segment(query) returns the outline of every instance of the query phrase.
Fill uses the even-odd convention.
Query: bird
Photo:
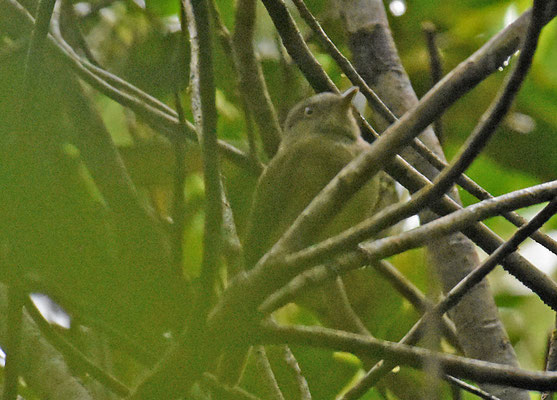
[[[243,243],[244,258],[247,269],[253,268],[261,258],[278,240],[317,194],[349,163],[361,153],[370,149],[370,144],[363,139],[353,111],[352,101],[359,88],[353,87],[340,94],[328,92],[318,94],[301,101],[290,110],[285,121],[282,138],[277,152],[266,166],[257,183]],[[325,222],[321,231],[296,239],[289,251],[299,250],[351,227],[369,217],[385,206],[398,200],[393,179],[383,172],[379,172],[346,203],[340,212]],[[312,310],[329,325],[360,333],[370,334],[359,320],[345,314],[348,300],[342,279],[338,278],[333,282],[317,289],[300,299],[303,306]],[[218,375],[223,381],[233,385],[240,380],[246,360],[245,349],[228,349],[221,359]]]
[[[370,149],[370,144],[362,138],[352,107],[352,100],[358,92],[357,87],[353,87],[341,94],[327,92],[318,94],[302,101],[293,107],[285,120],[283,136],[278,150],[260,177],[255,192],[244,243],[244,254],[246,265],[250,269],[267,252],[311,201],[336,175],[344,167],[360,154]],[[321,232],[313,232],[312,236],[297,237],[290,251],[300,250],[318,241],[341,232],[371,216],[380,209],[398,200],[393,179],[383,172],[376,175],[346,203],[340,212],[325,224]]]

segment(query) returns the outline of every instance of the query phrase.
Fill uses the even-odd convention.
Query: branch
[[[489,400],[503,400],[483,390],[451,376],[449,375],[445,375],[445,379],[450,383],[455,385],[459,388],[475,395],[482,399]],[[348,398],[339,400],[349,400]]]
[[[430,222],[412,230],[394,236],[359,245],[370,256],[372,252],[378,258],[382,258],[424,245],[430,241],[461,229],[475,221],[482,220],[497,215],[503,210],[512,210],[551,200],[557,195],[557,180],[516,191],[497,197],[492,200],[486,200]],[[530,226],[531,222],[517,230],[520,231]]]
[[[550,336],[548,346],[548,350],[546,360],[546,366],[545,371],[557,371],[557,318],[555,324]],[[553,400],[554,390],[553,390],[542,393],[541,400]]]
[[[294,3],[303,19],[316,35],[324,47],[352,83],[360,88],[361,92],[367,99],[371,107],[382,115],[391,122],[395,121],[396,117],[373,90],[369,87],[365,81],[355,69],[347,58],[341,53],[333,42],[329,38],[319,23],[311,13],[305,4],[303,0],[293,0]]]
[[[184,276],[183,270],[184,252],[184,228],[186,220],[185,216],[186,212],[184,189],[184,185],[186,178],[186,144],[184,138],[180,137],[176,137],[173,144],[174,148],[175,167],[174,174],[173,197],[172,216],[173,228],[173,262],[175,275],[182,280]],[[175,104],[178,114],[178,118],[181,124],[185,126],[186,122],[178,90],[175,93]]]
[[[214,21],[216,34],[220,39],[223,50],[226,54],[233,54],[231,65],[239,81],[237,59],[234,55],[232,36],[222,20],[220,12],[217,7],[215,0],[211,0],[209,3],[211,13]],[[249,108],[247,100],[243,91],[242,90],[240,97],[240,104],[245,120],[246,132],[249,148],[249,155],[253,158],[256,163],[259,163],[257,152],[255,137],[255,127],[251,112]]]
[[[216,129],[215,87],[213,80],[212,52],[207,0],[181,0],[187,17],[191,48],[191,61],[192,107],[202,150],[206,204],[203,252],[200,281],[200,292],[197,296],[191,321],[174,346],[150,374],[140,384],[131,396],[132,399],[145,399],[178,396],[188,392],[195,380],[199,378],[210,362],[216,358],[220,349],[219,346],[209,346],[205,325],[207,313],[212,305],[215,294],[215,285],[221,252],[222,238],[223,196],[220,178]],[[183,364],[189,364],[187,369],[181,375],[177,371],[184,370]]]
[[[336,87],[325,72],[317,60],[312,54],[309,49],[297,27],[284,2],[280,0],[262,0],[278,32],[287,51],[316,92],[330,91],[335,92],[337,91]]]
[[[215,88],[213,78],[213,70],[211,38],[209,27],[207,0],[196,0],[190,1],[182,0],[184,9],[187,17],[191,48],[191,66],[192,106],[198,135],[202,150],[206,205],[203,244],[203,255],[200,280],[202,293],[198,306],[203,320],[214,298],[215,281],[221,252],[222,236],[222,189],[220,179],[220,171],[218,155],[216,126],[217,116],[215,101]]]
[[[461,378],[470,379],[475,381],[535,390],[541,390],[553,388],[557,383],[557,373],[531,372],[501,364],[482,361],[456,356],[443,354],[402,344],[384,341],[365,336],[318,327],[297,326],[283,327],[263,325],[259,333],[261,342],[270,343],[284,343],[325,348],[349,352],[370,357],[382,358],[398,364],[407,365],[413,368],[421,369],[426,361],[433,360],[438,363],[444,372]]]
[[[256,361],[256,366],[258,374],[262,384],[266,389],[269,400],[285,400],[282,392],[277,381],[272,369],[268,358],[264,348],[262,345],[256,345],[253,350],[253,354]]]
[[[312,398],[308,385],[307,381],[303,375],[298,363],[294,355],[289,347],[285,345],[286,346],[281,346],[280,350],[287,367],[290,374],[296,382],[299,396],[299,400],[311,400]]]

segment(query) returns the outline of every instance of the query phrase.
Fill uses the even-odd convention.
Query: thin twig
[[[83,34],[80,24],[81,21],[78,21],[75,14],[75,10],[74,5],[71,1],[65,0],[61,0],[60,9],[61,14],[60,18],[63,22],[67,22],[69,26],[64,28],[69,28],[71,36],[83,53],[88,61],[89,61],[94,65],[99,66],[99,63],[96,59],[88,45]]]
[[[448,382],[463,390],[473,394],[484,400],[502,400],[497,397],[485,391],[466,382],[454,377],[450,375],[444,375],[444,379]]]
[[[66,41],[63,37],[60,26],[60,15],[56,15],[52,22],[52,28],[51,32],[58,45],[62,48],[85,69],[119,91],[126,92],[140,100],[151,107],[174,118],[178,118],[177,112],[154,97],[144,92],[130,83],[98,66],[85,59],[81,58],[75,51]],[[193,126],[189,125],[190,130],[193,130]]]
[[[96,89],[143,117],[147,123],[157,130],[161,129],[171,140],[175,136],[185,136],[190,140],[197,141],[198,139],[195,133],[195,127],[187,120],[184,126],[179,122],[177,113],[161,102],[120,78],[89,63],[81,58],[58,37],[57,42],[53,43],[58,47],[56,49],[64,56],[64,60],[72,67],[79,76]],[[218,140],[219,148],[227,158],[250,171],[258,173],[261,167],[255,164],[242,152],[226,142]]]
[[[336,62],[352,83],[360,88],[362,93],[366,98],[373,109],[378,111],[385,119],[392,123],[396,121],[396,117],[374,91],[369,87],[365,81],[355,69],[347,58],[341,53],[333,42],[329,38],[319,23],[312,14],[305,4],[303,0],[292,0],[303,19],[316,35],[327,51]]]
[[[433,307],[433,303],[409,280],[400,273],[392,264],[385,260],[381,260],[377,262],[371,263],[371,266],[383,275],[399,293],[411,303],[420,313],[424,313]],[[458,339],[454,325],[447,317],[442,317],[441,324],[442,333],[450,344],[457,350],[462,352]]]
[[[311,400],[312,398],[307,381],[303,374],[297,361],[289,346],[285,345],[281,346],[281,350],[283,358],[287,366],[291,372],[295,377],[297,385],[300,400]]]
[[[480,121],[462,147],[449,168],[444,169],[435,180],[433,187],[437,186],[441,189],[438,193],[446,191],[454,182],[469,166],[485,146],[508,111],[525,78],[530,67],[537,48],[538,40],[542,27],[543,7],[535,1],[530,24],[515,67],[509,75],[502,89],[483,116]]]

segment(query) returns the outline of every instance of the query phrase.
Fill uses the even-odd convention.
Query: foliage
[[[0,134],[2,163],[0,173],[3,226],[0,230],[1,282],[28,292],[44,292],[63,306],[72,318],[72,329],[57,332],[130,389],[136,387],[177,337],[207,323],[194,312],[215,306],[215,299],[198,297],[208,291],[221,296],[237,271],[238,250],[225,213],[230,209],[238,237],[244,238],[260,162],[270,161],[264,137],[242,95],[238,62],[226,46],[225,27],[231,35],[238,29],[237,10],[245,1],[215,0],[222,27],[218,26],[212,9],[210,25],[218,138],[242,151],[244,162],[220,154],[220,171],[225,197],[223,240],[214,282],[202,289],[204,251],[208,197],[206,158],[195,140],[184,141],[185,127],[171,129],[111,98],[77,76],[49,40],[44,44],[44,59],[33,71],[35,85],[26,91],[27,48],[31,40],[30,26],[13,16],[15,0],[0,0]],[[59,8],[62,34],[80,57],[118,76],[173,109],[183,106],[184,120],[193,123],[196,105],[192,98],[191,42],[181,29],[181,6],[177,0],[95,0],[73,3],[68,0]],[[557,81],[555,44],[557,27],[553,21],[544,28],[532,66],[511,108],[484,151],[474,161],[465,174],[496,196],[557,179]],[[404,4],[403,15],[388,14],[391,29],[404,67],[419,98],[432,87],[429,58],[421,23],[431,20],[437,28],[436,40],[446,74],[532,5],[527,1],[395,1],[385,2],[387,9]],[[498,270],[488,275],[503,322],[522,368],[544,370],[548,336],[554,323],[551,308],[504,271]],[[283,46],[265,7],[257,2],[254,45],[270,97],[281,124],[295,102],[314,92]],[[350,299],[367,329],[377,338],[398,342],[419,318],[419,313],[376,269],[366,268],[353,273],[353,283],[364,282],[362,290]],[[314,399],[335,399],[362,376],[370,361],[345,352],[299,345],[291,346]],[[519,56],[511,56],[506,67],[494,73],[460,99],[442,116],[443,148],[448,161],[453,158],[492,101]],[[415,398],[438,390],[439,398],[450,398],[449,385],[427,377],[428,373],[403,367],[361,398]],[[393,265],[432,300],[437,300],[441,292],[423,249],[416,249],[388,258]],[[351,54],[338,3],[331,0],[305,1],[343,55]],[[287,5],[315,57],[333,82],[342,90],[353,85],[291,4]],[[317,312],[291,302],[273,314],[278,324],[318,326],[326,323]],[[73,378],[77,377],[93,398],[112,398],[85,367],[72,359],[72,352],[65,354]],[[554,278],[557,256],[528,239],[529,260]],[[268,399],[260,368],[251,358],[240,387]],[[25,383],[19,392],[27,398],[48,398],[57,391],[21,371]],[[267,351],[280,386],[287,392],[292,371],[280,364],[281,346],[270,346]],[[219,387],[200,373],[189,393],[196,398],[219,398]],[[176,147],[185,145],[183,180],[178,183],[184,212],[176,213]],[[488,227],[507,240],[517,229],[500,216],[485,221]],[[545,222],[542,231],[557,239],[557,218]],[[517,212],[531,219],[542,207],[538,205]],[[460,189],[464,207],[479,200]],[[459,351],[446,340],[436,345],[451,354]],[[376,121],[378,111],[362,107],[364,116]],[[34,15],[36,2],[29,0],[20,3]],[[6,320],[5,303],[0,302],[0,319]],[[28,356],[20,365],[41,363]],[[249,148],[249,134],[255,134],[255,148]],[[205,369],[213,373],[216,355]],[[229,326],[222,326],[224,340]]]

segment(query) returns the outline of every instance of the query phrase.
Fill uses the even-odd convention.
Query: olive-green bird
[[[278,151],[261,175],[256,189],[244,244],[246,267],[251,269],[257,262],[276,242],[311,201],[335,176],[345,166],[362,152],[368,149],[370,145],[362,139],[352,108],[351,103],[358,90],[353,87],[342,94],[324,93],[316,95],[300,102],[290,111],[285,122],[283,137]],[[347,229],[372,215],[381,208],[398,200],[393,180],[384,173],[379,173],[354,196],[337,215],[328,222],[321,232],[316,232],[310,237],[298,237],[291,251],[298,250]],[[361,333],[367,333],[366,328],[356,319],[347,317],[346,297],[342,281],[338,279],[334,283],[304,295],[300,303],[313,310],[327,325]],[[241,349],[234,349],[225,354],[220,364],[220,378],[231,384],[237,383],[240,378],[245,358]],[[347,286],[353,283],[349,280]]]
[[[354,87],[342,94],[322,93],[302,101],[291,110],[285,122],[284,133],[279,150],[270,162],[260,178],[255,194],[244,248],[247,268],[251,268],[274,244],[311,201],[332,179],[345,166],[363,151],[367,150],[370,146],[362,137],[351,107],[351,103],[358,90]],[[311,237],[301,237],[296,239],[296,248],[290,250],[299,250],[317,241],[338,233],[358,223],[377,212],[381,208],[398,200],[393,180],[384,173],[379,173],[354,196],[321,232],[317,232]]]

